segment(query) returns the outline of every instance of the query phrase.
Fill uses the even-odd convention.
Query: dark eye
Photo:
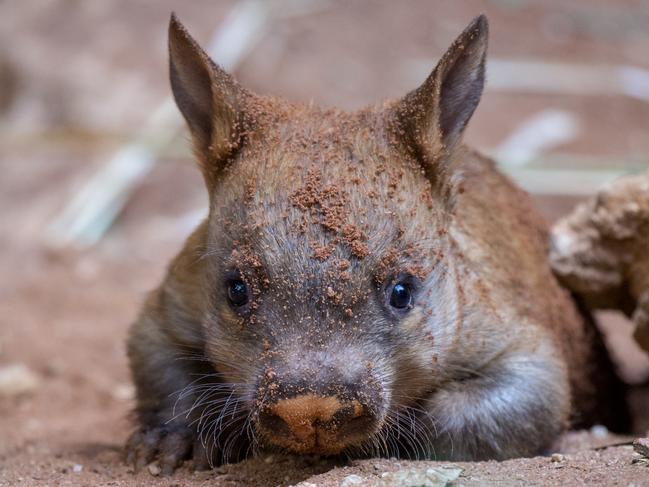
[[[242,280],[238,279],[228,281],[228,298],[232,306],[236,307],[240,307],[244,305],[248,302],[248,291],[247,286]]]
[[[397,282],[393,287],[391,292],[390,299],[390,305],[395,308],[400,309],[404,309],[410,307],[412,303],[412,291],[410,285],[406,283],[402,282]]]

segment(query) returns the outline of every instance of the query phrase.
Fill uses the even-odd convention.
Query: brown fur
[[[237,460],[262,447],[279,447],[302,453],[431,457],[458,459],[501,458],[538,453],[547,447],[572,418],[585,423],[599,420],[610,409],[592,378],[596,375],[616,384],[591,323],[585,322],[568,294],[555,281],[546,262],[546,229],[525,195],[494,169],[493,163],[461,145],[461,134],[479,100],[483,82],[487,24],[480,16],[459,37],[424,84],[403,99],[351,113],[297,105],[248,93],[213,64],[173,17],[170,29],[172,85],[179,105],[192,131],[195,151],[210,195],[210,214],[171,265],[166,280],[150,297],[129,338],[129,356],[137,389],[140,430],[129,441],[130,460],[141,466],[157,456],[169,472],[192,452],[196,462]],[[249,302],[238,309],[228,303],[227,284],[236,275],[249,289]],[[405,282],[413,291],[412,305],[402,311],[390,306],[390,291],[396,282]]]

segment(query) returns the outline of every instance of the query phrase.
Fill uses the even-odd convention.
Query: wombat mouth
[[[337,456],[353,445],[344,443],[332,442],[330,435],[325,432],[321,433],[319,427],[311,440],[306,442],[295,441],[270,440],[273,444],[294,454],[324,456]]]
[[[307,455],[327,456],[327,457],[340,455],[351,448],[358,447],[370,438],[370,434],[361,434],[344,438],[340,438],[339,434],[331,431],[323,426],[316,426],[312,435],[303,440],[299,439],[294,436],[280,436],[276,434],[267,438],[272,445],[283,449],[294,454]]]

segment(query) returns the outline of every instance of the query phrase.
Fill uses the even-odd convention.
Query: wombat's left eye
[[[408,308],[412,306],[412,292],[411,288],[409,284],[404,282],[397,282],[393,287],[391,292],[390,299],[390,305],[395,308],[400,309],[404,309]]]
[[[228,298],[232,306],[236,307],[240,307],[244,305],[248,302],[248,294],[247,285],[242,280],[238,279],[228,281]]]

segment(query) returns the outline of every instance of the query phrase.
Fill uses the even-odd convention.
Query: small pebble
[[[605,426],[601,425],[595,425],[590,429],[590,433],[596,438],[605,438],[609,433],[608,429]]]
[[[38,376],[23,364],[12,364],[0,367],[0,397],[16,397],[34,392],[38,387],[40,380]]]
[[[428,487],[444,487],[458,478],[462,472],[461,468],[446,467],[430,468],[424,469],[416,468],[405,468],[392,472],[387,472],[381,475],[381,482],[379,485],[387,487],[411,487],[415,486]]]
[[[148,465],[148,469],[149,473],[153,476],[159,476],[161,472],[161,468],[159,467],[157,463],[152,463]]]
[[[129,384],[121,384],[116,386],[111,392],[112,397],[117,400],[122,401],[128,401],[132,400],[135,396],[135,390],[133,386]]]
[[[205,481],[214,477],[214,472],[211,470],[196,470],[193,472],[193,476],[200,480]]]
[[[365,479],[362,477],[358,475],[353,474],[346,477],[341,481],[340,486],[341,487],[350,487],[354,486],[361,485],[364,483]]]
[[[560,462],[564,461],[565,457],[563,454],[558,453],[554,453],[551,457],[551,461],[557,463],[555,462]]]
[[[83,468],[83,466],[79,464],[74,464],[72,470],[74,473],[78,473],[82,472]]]

